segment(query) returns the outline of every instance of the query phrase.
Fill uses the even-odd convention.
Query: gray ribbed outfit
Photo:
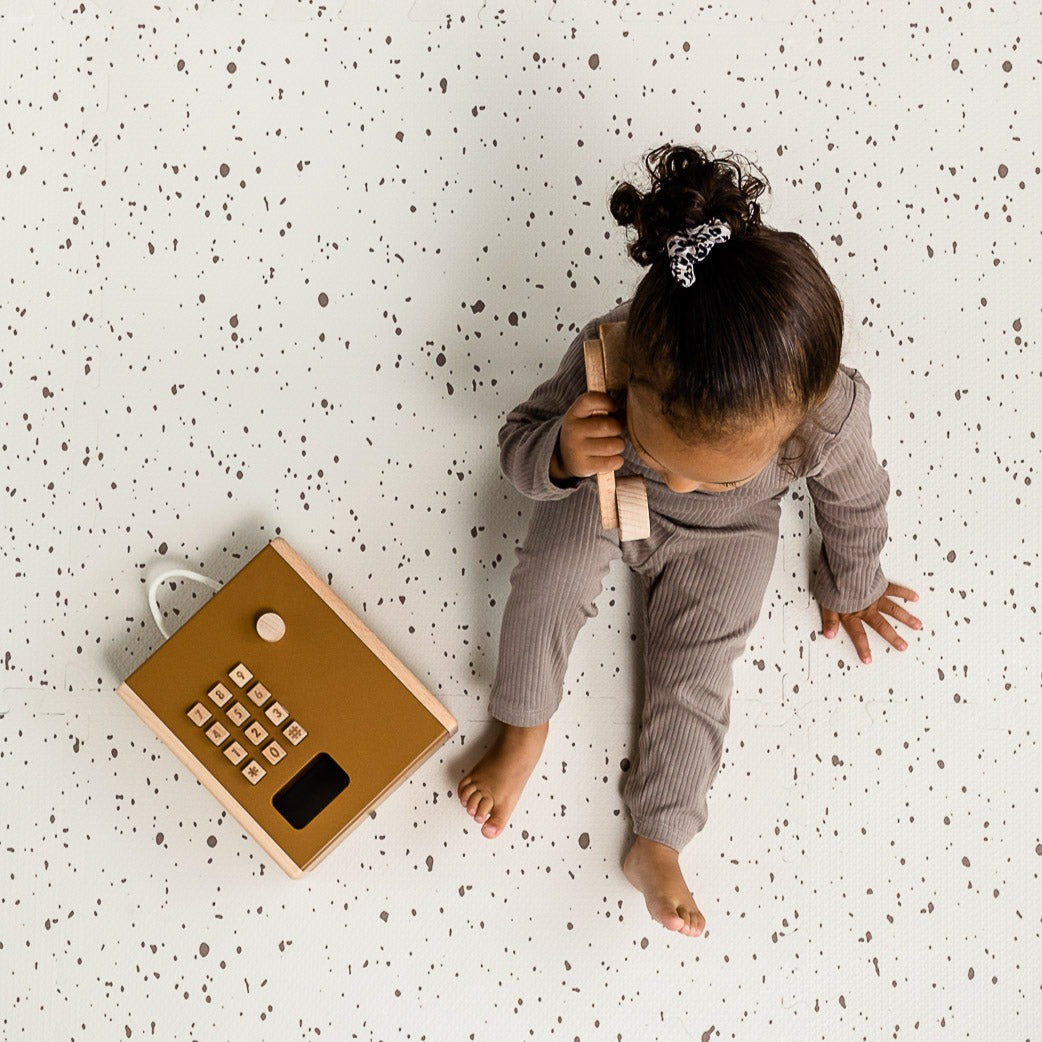
[[[638,753],[623,792],[636,834],[680,850],[705,825],[707,792],[718,768],[729,717],[733,665],[759,615],[776,550],[781,497],[796,478],[806,477],[823,541],[821,560],[812,581],[812,591],[822,605],[840,612],[861,610],[882,596],[887,584],[878,560],[887,532],[885,506],[890,484],[871,447],[868,387],[856,372],[842,367],[824,403],[801,429],[799,446],[789,443],[753,481],[725,493],[675,493],[626,446],[623,473],[641,474],[647,483],[651,528],[650,538],[620,544],[617,531],[601,529],[595,481],[591,477],[563,488],[549,478],[549,466],[564,413],[586,388],[582,342],[597,338],[598,324],[626,320],[628,303],[583,328],[564,356],[558,372],[508,415],[499,437],[503,471],[521,493],[539,501],[514,573],[502,624],[499,661],[490,704],[491,715],[505,723],[526,726],[547,722],[560,702],[568,657],[581,625],[597,613],[594,604],[611,561],[623,559],[641,578],[645,614],[645,693]]]

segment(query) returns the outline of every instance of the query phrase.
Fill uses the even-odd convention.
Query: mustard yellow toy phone
[[[283,540],[275,539],[232,578],[117,689],[120,695],[287,874],[295,879],[316,866],[356,825],[456,732],[457,720]],[[156,584],[173,573],[208,581],[194,573],[176,572],[161,576],[150,590],[150,603],[161,626],[154,593]]]

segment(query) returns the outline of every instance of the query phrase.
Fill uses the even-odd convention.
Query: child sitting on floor
[[[899,651],[907,646],[886,617],[918,630],[922,624],[892,599],[917,600],[915,592],[887,581],[878,560],[887,535],[888,479],[870,445],[869,389],[858,373],[840,365],[842,310],[838,294],[803,237],[764,226],[757,200],[767,186],[736,158],[713,158],[697,148],[663,146],[646,156],[647,189],[624,183],[611,196],[611,214],[635,233],[628,253],[647,269],[631,301],[587,324],[571,344],[556,374],[509,414],[500,434],[501,466],[521,493],[538,501],[510,587],[489,711],[503,725],[494,746],[460,782],[458,797],[489,839],[501,834],[541,754],[551,718],[560,701],[568,657],[581,625],[597,612],[593,605],[611,561],[621,558],[641,578],[645,615],[645,691],[638,751],[623,794],[636,836],[622,867],[655,919],[669,929],[697,937],[705,924],[679,866],[678,853],[706,823],[706,793],[717,771],[729,718],[732,669],[759,614],[776,552],[781,498],[794,480],[805,477],[824,544],[811,588],[821,607],[823,634],[833,638],[842,625],[865,663],[871,661],[866,625]],[[651,529],[649,538],[621,544],[617,530],[602,530],[594,475],[612,471],[641,475],[647,482]],[[586,392],[583,346],[602,323],[626,321],[624,362],[629,386],[617,396]]]

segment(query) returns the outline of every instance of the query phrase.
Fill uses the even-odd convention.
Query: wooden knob
[[[261,615],[256,622],[256,629],[259,636],[267,642],[277,642],[285,635],[286,627],[284,620],[277,614],[273,612],[268,612]]]

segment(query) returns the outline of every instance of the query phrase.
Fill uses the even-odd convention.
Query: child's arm
[[[921,628],[921,622],[892,600],[893,596],[908,600],[918,600],[914,591],[887,581],[880,564],[880,555],[887,538],[886,504],[889,493],[889,480],[872,447],[868,387],[859,375],[842,372],[837,379],[850,381],[850,407],[840,427],[826,447],[821,465],[806,478],[822,537],[821,558],[812,582],[812,592],[821,606],[823,632],[826,637],[836,636],[841,625],[851,638],[863,662],[872,661],[865,625],[874,630],[900,651],[907,646],[893,628],[887,616],[913,628]]]

